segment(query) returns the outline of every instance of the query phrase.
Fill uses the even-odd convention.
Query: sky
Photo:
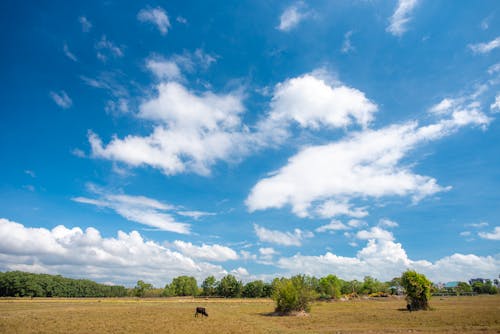
[[[0,69],[0,271],[18,270],[92,279],[98,282],[131,286],[139,279],[161,287],[179,275],[194,276],[200,285],[205,277],[232,274],[245,282],[301,273],[321,277],[332,273],[346,281],[371,276],[385,282],[411,268],[437,282],[466,281],[473,277],[496,278],[500,273],[500,5],[497,1],[384,0],[330,1],[110,1],[55,1],[1,2],[0,7]]]

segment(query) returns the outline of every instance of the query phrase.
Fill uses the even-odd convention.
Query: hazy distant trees
[[[18,271],[13,271],[4,273],[0,272],[0,296],[21,297],[120,297],[127,296],[127,289],[122,286],[116,286],[99,284],[90,280],[82,279],[72,279],[63,277],[59,275],[37,274]]]

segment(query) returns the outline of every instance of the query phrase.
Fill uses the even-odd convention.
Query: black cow
[[[200,314],[203,316],[201,317],[206,316],[208,317],[208,314],[206,313],[206,309],[203,307],[196,307],[195,316],[196,317],[197,317],[199,313]]]
[[[413,306],[409,303],[408,305],[407,303],[407,309],[410,313],[413,309]]]

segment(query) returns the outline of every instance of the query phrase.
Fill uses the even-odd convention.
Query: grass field
[[[404,299],[382,298],[375,300],[358,300],[343,302],[322,302],[314,303],[310,315],[306,317],[279,317],[270,315],[274,308],[274,303],[267,299],[254,300],[250,299],[225,300],[219,299],[65,299],[0,299],[0,333],[411,333],[500,333],[500,295],[492,296],[457,297],[436,297],[431,300],[432,311],[406,312]],[[195,306],[205,306],[209,315],[208,318],[194,318]]]

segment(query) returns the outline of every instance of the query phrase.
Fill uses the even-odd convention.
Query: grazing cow
[[[195,316],[196,317],[197,317],[199,313],[200,314],[203,316],[201,317],[206,316],[208,317],[208,314],[206,313],[206,309],[203,307],[196,307]]]
[[[413,309],[413,306],[411,304],[407,304],[407,309],[410,313]]]

